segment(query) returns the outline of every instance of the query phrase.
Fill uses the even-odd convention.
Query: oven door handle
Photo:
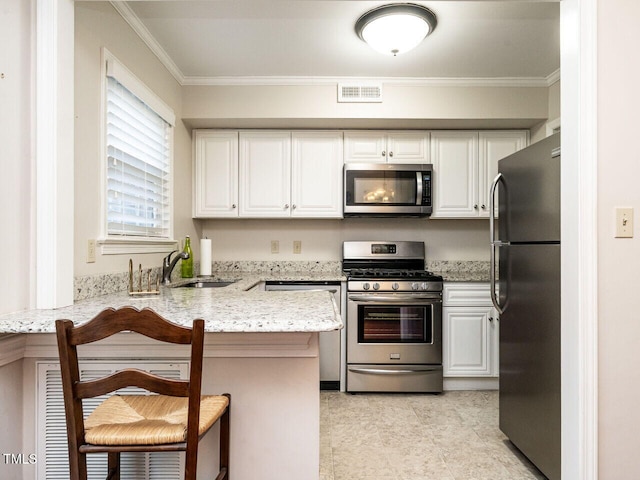
[[[441,303],[442,301],[438,293],[438,296],[419,295],[405,295],[401,296],[385,295],[349,295],[347,300],[359,302],[375,302],[404,303],[402,304],[413,303],[417,304],[426,301],[430,303]]]
[[[412,374],[418,374],[426,372],[437,371],[441,370],[443,367],[422,367],[418,369],[409,369],[405,368],[401,369],[386,369],[364,368],[359,368],[349,367],[348,370],[355,373],[365,374],[384,375],[392,375],[401,374],[405,375]]]

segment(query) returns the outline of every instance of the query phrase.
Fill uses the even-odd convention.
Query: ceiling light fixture
[[[367,12],[358,19],[355,26],[356,32],[361,39],[367,43],[375,50],[381,53],[395,56],[415,48],[428,35],[435,29],[437,22],[435,14],[427,8],[416,4],[403,3],[380,6]]]

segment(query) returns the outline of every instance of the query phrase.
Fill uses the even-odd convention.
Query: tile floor
[[[320,480],[511,480],[542,479],[546,478],[518,452],[498,429],[498,393],[489,391],[465,392],[452,391],[439,395],[385,394],[362,394],[354,395],[336,392],[321,392]]]

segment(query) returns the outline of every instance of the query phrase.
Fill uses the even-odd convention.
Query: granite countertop
[[[148,307],[175,323],[190,325],[194,318],[204,318],[206,332],[316,332],[337,330],[344,327],[332,294],[326,291],[248,291],[262,280],[296,280],[339,281],[345,279],[339,274],[280,273],[276,274],[244,274],[240,272],[225,272],[199,279],[234,281],[232,285],[220,288],[174,288],[195,279],[182,280],[169,287],[161,287],[159,295],[133,297],[124,292],[113,293],[78,301],[71,306],[55,309],[22,311],[0,316],[0,333],[47,333],[55,331],[54,320],[63,318],[82,323],[89,320],[106,308],[132,305],[140,309]]]
[[[490,282],[490,275],[489,271],[446,271],[444,272],[435,272],[443,277],[443,282]]]
[[[316,332],[343,329],[343,323],[332,295],[325,291],[260,291],[251,289],[262,281],[275,281],[338,282],[347,280],[340,268],[340,262],[306,262],[302,269],[299,262],[214,262],[220,269],[210,276],[175,280],[171,287],[161,287],[160,295],[132,297],[121,290],[127,282],[126,277],[121,274],[102,277],[84,277],[78,284],[77,293],[88,294],[89,298],[78,298],[72,306],[46,310],[30,310],[0,315],[0,333],[46,333],[55,331],[54,320],[65,317],[77,323],[88,321],[105,308],[132,305],[138,308],[151,308],[173,322],[189,325],[194,318],[204,318],[207,332]],[[488,261],[435,261],[427,263],[426,268],[442,276],[445,282],[489,282]],[[219,281],[235,281],[231,285],[220,288],[173,288],[182,284],[201,279]]]
[[[427,263],[426,268],[434,273],[442,276],[444,282],[490,282],[490,264],[486,261],[433,261]]]

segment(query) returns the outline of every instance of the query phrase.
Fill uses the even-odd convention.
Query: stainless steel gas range
[[[343,242],[343,269],[347,275],[347,311],[346,315],[347,361],[346,390],[352,392],[442,392],[442,278],[424,270],[424,242],[367,241],[363,242]]]

